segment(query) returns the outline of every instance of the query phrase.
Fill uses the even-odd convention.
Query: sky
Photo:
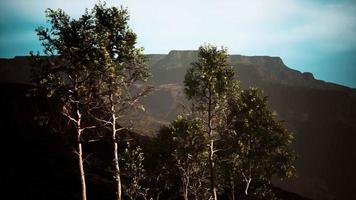
[[[123,5],[129,9],[130,15],[130,26],[138,34],[138,47],[145,47],[145,53],[160,53],[165,54],[172,50],[189,50],[196,49],[204,43],[227,47],[230,54],[280,56],[288,67],[304,72],[312,72],[315,78],[356,88],[356,0],[106,0],[108,6],[116,6]],[[28,55],[29,51],[41,51],[41,47],[34,29],[39,26],[46,25],[45,8],[61,8],[74,18],[79,17],[87,8],[91,9],[97,0],[0,0],[0,58],[9,58],[19,55]]]

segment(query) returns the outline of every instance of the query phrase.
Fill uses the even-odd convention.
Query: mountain
[[[354,142],[356,138],[356,90],[351,88],[315,79],[312,73],[304,73],[288,68],[279,57],[230,55],[229,60],[237,72],[237,77],[241,82],[243,88],[254,86],[263,90],[265,95],[269,97],[269,107],[276,112],[280,119],[285,121],[287,128],[293,132],[295,137],[293,148],[299,155],[297,167],[298,178],[281,182],[275,182],[275,184],[285,189],[313,199],[356,199],[356,195],[353,191],[354,186],[353,182],[356,178],[356,151],[354,151]],[[187,104],[182,91],[184,76],[191,63],[197,59],[197,51],[172,51],[167,55],[150,62],[153,78],[152,82],[156,86],[156,90],[146,99],[147,109],[150,115],[162,121],[171,121],[176,114],[180,112],[180,103]]]
[[[285,190],[293,192],[312,199],[356,199],[353,182],[356,178],[356,152],[353,147],[356,140],[356,90],[351,88],[315,79],[311,73],[304,73],[288,68],[283,62],[281,58],[265,56],[253,56],[231,55],[229,61],[237,72],[237,77],[241,82],[243,88],[255,86],[263,90],[265,95],[269,96],[269,105],[271,110],[275,111],[280,119],[285,121],[286,127],[294,133],[295,141],[292,147],[299,156],[297,167],[298,177],[292,180],[280,181],[275,181],[275,185]],[[197,58],[197,51],[172,51],[167,54],[155,54],[147,55],[153,76],[151,82],[155,87],[154,91],[144,99],[146,113],[132,115],[132,118],[141,118],[137,122],[137,131],[150,136],[154,136],[158,128],[163,124],[169,123],[188,103],[185,99],[183,91],[183,82],[186,71]],[[23,85],[30,84],[30,70],[27,57],[16,57],[12,59],[0,59],[0,81],[5,85],[18,84]]]

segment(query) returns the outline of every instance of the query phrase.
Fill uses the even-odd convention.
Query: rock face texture
[[[310,73],[304,73],[288,68],[279,57],[230,55],[230,64],[236,69],[237,77],[240,81],[243,88],[254,86],[263,90],[265,95],[269,97],[269,107],[275,111],[280,119],[285,121],[286,126],[294,133],[295,141],[292,147],[299,156],[297,167],[298,178],[281,182],[275,182],[276,186],[312,199],[356,199],[356,195],[354,191],[356,176],[356,153],[354,149],[356,138],[356,90],[339,85],[318,80]],[[197,58],[197,51],[172,51],[167,54],[159,54],[147,55],[153,76],[151,82],[156,88],[144,101],[148,113],[132,116],[141,118],[137,130],[146,135],[155,135],[158,127],[173,120],[187,103],[183,91],[183,82],[186,71]],[[12,59],[0,59],[0,81],[5,84],[30,84],[30,72],[27,57],[16,57]]]

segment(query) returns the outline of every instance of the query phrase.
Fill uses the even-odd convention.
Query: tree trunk
[[[188,189],[187,184],[184,188],[184,200],[188,200]]]
[[[235,186],[233,178],[231,177],[230,183],[231,185],[231,196],[232,200],[235,200]]]
[[[189,188],[188,190],[189,186],[189,177],[186,177],[184,183],[185,181],[184,188],[184,200],[188,200],[188,192]]]
[[[117,117],[115,113],[115,107],[113,101],[113,97],[114,96],[110,95],[111,106],[112,122],[112,138],[114,145],[113,153],[114,153],[115,176],[116,185],[117,189],[116,193],[117,195],[117,200],[121,200],[122,198],[122,190],[120,172],[119,160],[118,151],[118,143],[116,138],[117,134],[116,123]]]
[[[252,180],[252,178],[249,178],[245,181],[248,181],[246,182],[245,193],[246,197],[248,195],[248,191],[250,184]]]
[[[81,114],[79,110],[77,108],[77,118],[78,116],[77,123],[77,139],[78,147],[77,145],[78,161],[80,173],[81,187],[82,196],[82,200],[86,200],[87,199],[86,194],[86,185],[84,169],[83,162],[83,153],[81,139],[82,131],[83,131],[81,127]]]
[[[211,194],[214,200],[217,200],[217,190],[215,180],[214,162],[214,157],[213,159],[214,153],[214,140],[212,139],[210,139],[210,147],[209,156],[210,172],[210,176],[211,190]]]
[[[119,165],[118,150],[118,144],[115,140],[115,136],[113,137],[114,141],[114,158],[115,170],[115,174],[117,185],[116,184],[117,188],[117,200],[121,200],[122,198],[121,184],[120,171]]]
[[[87,199],[86,194],[86,189],[85,176],[83,164],[82,147],[82,146],[81,142],[78,142],[78,154],[79,160],[78,158],[79,163],[78,163],[79,165],[81,181],[82,196],[82,200],[86,200]]]
[[[160,196],[162,192],[160,191],[157,193],[156,200],[159,200],[160,198]]]
[[[210,177],[211,190],[211,194],[213,198],[213,200],[217,200],[217,190],[215,181],[215,177],[214,156],[214,144],[212,122],[212,110],[211,108],[212,104],[211,100],[212,100],[211,92],[211,88],[209,86],[209,94],[208,113],[208,127],[210,143],[209,153]]]

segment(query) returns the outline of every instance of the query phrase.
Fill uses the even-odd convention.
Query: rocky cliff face
[[[312,88],[326,90],[336,90],[355,93],[355,90],[343,86],[314,79],[314,76],[308,72],[304,73],[288,68],[279,57],[259,56],[253,56],[231,55],[229,58],[230,63],[233,65],[237,72],[237,75],[243,86],[248,86],[259,83],[263,81],[270,83],[307,88]],[[147,55],[152,60],[150,64],[154,78],[155,84],[174,83],[182,84],[186,70],[189,68],[191,63],[197,59],[197,51],[192,51],[172,51],[165,55]]]
[[[230,55],[229,60],[236,70],[237,76],[243,88],[254,86],[261,88],[269,98],[269,107],[278,114],[280,119],[285,121],[287,127],[295,134],[295,141],[292,148],[299,154],[297,166],[298,178],[281,182],[274,182],[278,186],[313,199],[356,199],[356,195],[353,190],[356,177],[356,152],[353,147],[356,140],[356,90],[350,88],[327,82],[316,80],[311,73],[304,73],[288,68],[279,57]],[[143,115],[137,115],[132,117],[139,117],[138,130],[147,135],[154,135],[160,126],[172,120],[182,109],[182,105],[187,104],[183,91],[183,84],[184,76],[191,63],[197,59],[197,51],[172,51],[168,54],[148,55],[150,65],[153,75],[151,82],[156,88],[145,100],[147,113]],[[13,59],[0,59],[0,82],[30,84],[30,79],[27,58],[23,57],[17,57]]]

